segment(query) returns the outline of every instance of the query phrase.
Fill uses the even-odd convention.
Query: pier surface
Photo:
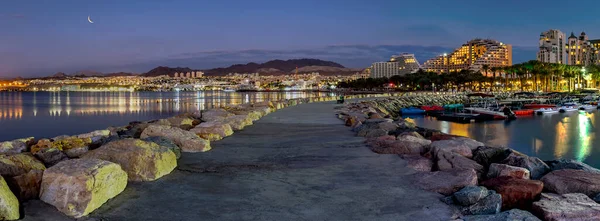
[[[173,173],[153,182],[130,183],[125,191],[85,218],[91,220],[449,220],[452,214],[450,207],[440,201],[441,195],[418,189],[407,176],[415,172],[405,167],[406,162],[396,155],[380,155],[372,152],[364,145],[364,138],[355,136],[334,114],[335,102],[318,102],[289,107],[270,114],[231,136],[212,143],[213,149],[205,153],[183,153],[178,166]],[[63,220],[68,219],[54,208],[38,200],[25,202],[25,220]]]

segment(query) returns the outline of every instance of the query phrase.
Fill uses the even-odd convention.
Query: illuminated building
[[[423,68],[426,71],[439,73],[458,72],[465,70],[480,71],[484,64],[490,67],[497,67],[512,66],[512,46],[495,40],[487,39],[473,39],[460,47],[450,54],[444,54],[429,60],[424,63]]]
[[[572,32],[569,38],[568,37],[568,42],[565,48],[567,53],[567,60],[566,64],[571,65],[589,65],[597,63],[597,48],[592,45],[584,31],[577,38]]]
[[[405,75],[409,73],[413,73],[417,72],[420,68],[420,66],[413,54],[404,53],[399,55],[391,57],[390,61],[384,62],[377,62],[373,63],[370,69],[371,73],[371,77],[375,78],[388,77],[388,78],[392,76],[399,75]]]
[[[566,38],[565,34],[558,30],[551,29],[551,30],[544,32],[540,33],[539,46],[539,50],[537,54],[537,60],[541,62],[548,63],[552,63],[565,64],[567,58],[565,54]]]

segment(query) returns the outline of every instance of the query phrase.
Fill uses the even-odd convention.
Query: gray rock
[[[584,194],[580,193],[574,193],[559,195],[556,194],[542,193],[539,201],[533,203],[532,209],[533,213],[545,220],[581,220],[583,221],[600,220],[600,205],[592,200]]]
[[[462,217],[464,221],[541,221],[540,219],[534,216],[534,215],[527,211],[516,209],[511,209],[513,210],[504,211],[504,212],[492,215],[476,215]]]
[[[152,142],[153,142],[161,146],[166,147],[172,151],[174,153],[175,153],[177,159],[179,159],[181,156],[181,148],[179,147],[172,141],[163,137],[154,136],[152,137],[148,137],[140,140],[142,140]]]
[[[88,152],[89,149],[88,146],[82,146],[84,147],[79,147],[68,149],[64,151],[63,152],[70,158],[77,158]]]
[[[426,172],[428,172],[432,170],[433,162],[429,159],[422,156],[418,154],[412,154],[408,155],[401,155],[401,158],[407,161],[407,167],[411,168],[417,171]]]
[[[502,161],[508,157],[512,151],[510,149],[501,147],[494,147],[482,146],[473,150],[473,157],[472,159],[487,168],[488,167],[493,163],[498,163]]]
[[[477,181],[478,181],[476,172],[472,169],[453,169],[448,171],[423,172],[414,174],[411,178],[415,181],[415,185],[423,189],[440,193],[447,196],[450,195],[466,186],[472,186],[477,185]]]
[[[69,159],[67,155],[61,151],[55,148],[46,148],[41,150],[34,154],[38,159],[44,163],[46,167],[50,167],[62,161],[67,160]]]
[[[480,165],[476,162],[470,159],[456,153],[442,150],[437,152],[438,153],[434,156],[435,162],[435,169],[442,171],[450,170],[455,169],[473,169],[476,171],[479,178],[482,178],[484,174],[484,167]]]
[[[491,193],[491,194],[476,203],[476,204],[463,208],[463,214],[468,215],[483,215],[496,214],[500,212],[502,204],[502,199],[501,195],[494,192]]]
[[[549,172],[550,170],[549,166],[537,157],[531,157],[521,154],[517,152],[513,151],[506,159],[500,163],[510,165],[512,166],[521,167],[529,170],[530,172],[531,179],[539,179]]]
[[[598,203],[600,203],[600,193],[598,194],[595,196],[594,196],[593,200]]]
[[[582,170],[587,172],[600,173],[600,170],[599,170],[588,165],[584,163],[573,160],[561,159],[560,160],[546,161],[547,165],[549,166],[552,171],[557,170],[567,169]]]
[[[25,152],[30,145],[34,142],[34,137],[31,137],[27,138],[19,139],[11,141],[0,142],[0,153],[5,154],[17,154],[23,152]]]
[[[440,200],[446,204],[448,205],[452,205],[455,204],[454,196],[445,196],[447,197],[442,197]]]
[[[488,196],[488,191],[485,187],[477,186],[469,186],[465,187],[459,191],[453,194],[453,196],[456,202],[460,205],[464,206],[468,206],[472,205],[476,203],[485,197]]]
[[[374,130],[369,130],[365,131],[364,137],[369,138],[373,138],[388,135],[388,132],[386,130],[382,129],[372,129]]]

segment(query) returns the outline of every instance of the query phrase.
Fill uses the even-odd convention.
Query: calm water
[[[206,109],[226,104],[238,104],[258,101],[334,95],[327,93],[305,92],[283,92],[279,93],[257,92],[242,93],[232,92],[0,92],[0,141],[8,140],[31,136],[38,138],[53,137],[66,134],[70,135],[88,132],[93,130],[104,129],[110,126],[121,126],[133,121],[142,121],[169,117],[178,113]]]
[[[544,160],[548,160],[561,158],[568,159],[575,159],[589,164],[600,169],[600,140],[595,138],[600,133],[596,123],[600,123],[600,114],[595,110],[591,112],[584,112],[582,111],[563,114],[560,113],[546,116],[540,116],[522,117],[512,122],[496,121],[479,123],[463,124],[442,121],[438,121],[434,118],[428,117],[417,117],[413,119],[416,124],[423,127],[441,130],[443,132],[470,137],[490,145],[496,145],[510,147],[531,156],[536,156]]]

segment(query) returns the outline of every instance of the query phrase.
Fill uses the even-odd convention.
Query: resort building
[[[571,65],[586,65],[597,64],[598,60],[597,55],[598,51],[597,49],[588,38],[584,31],[582,32],[579,37],[575,36],[572,31],[568,39],[567,45],[565,46],[566,50],[566,54],[567,59],[566,64]]]
[[[537,54],[537,60],[541,62],[547,63],[551,63],[566,64],[567,58],[565,53],[565,47],[567,42],[565,34],[559,30],[552,29],[545,32],[540,33],[539,46],[539,50]]]
[[[397,75],[404,75],[417,72],[420,68],[420,65],[417,60],[414,56],[414,54],[403,53],[396,56],[391,57],[390,61],[382,62],[377,62],[373,63],[370,69],[372,78],[376,78],[389,77]]]
[[[495,40],[487,39],[473,39],[460,47],[450,54],[444,54],[429,60],[424,63],[423,68],[426,71],[434,72],[438,73],[459,72],[462,70],[480,71],[486,64],[489,68],[496,67],[512,66],[512,46]]]

